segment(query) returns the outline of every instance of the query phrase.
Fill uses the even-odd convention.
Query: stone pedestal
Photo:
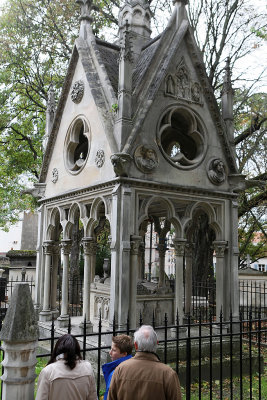
[[[15,285],[9,308],[3,323],[2,330],[0,334],[0,338],[3,342],[2,347],[4,351],[4,359],[2,363],[5,372],[1,378],[3,382],[2,393],[2,400],[9,400],[15,399],[26,400],[34,400],[34,385],[36,376],[35,371],[36,361],[36,351],[38,344],[38,328],[29,286],[27,283],[20,283]]]

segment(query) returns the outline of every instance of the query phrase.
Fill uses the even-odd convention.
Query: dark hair
[[[67,365],[72,371],[76,365],[76,361],[82,359],[79,344],[77,340],[73,335],[69,334],[65,334],[59,338],[53,350],[50,360],[49,360],[47,365],[55,362],[58,355],[63,354],[64,354],[65,365]]]
[[[120,351],[120,353],[127,353],[127,355],[131,355],[132,353],[132,340],[130,336],[123,334],[120,335],[112,337],[112,341]]]

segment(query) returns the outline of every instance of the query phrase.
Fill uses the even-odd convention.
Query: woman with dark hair
[[[50,359],[46,367],[41,372],[39,376],[36,400],[97,400],[95,380],[91,364],[87,361],[82,360],[79,343],[75,337],[69,334],[66,334],[58,339]]]

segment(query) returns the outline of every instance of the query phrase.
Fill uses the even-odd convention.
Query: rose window
[[[160,121],[158,133],[158,143],[163,156],[174,166],[181,169],[190,169],[198,165],[202,161],[206,151],[206,143],[203,125],[201,123],[198,117],[189,109],[182,107],[177,107],[169,110],[164,114]]]

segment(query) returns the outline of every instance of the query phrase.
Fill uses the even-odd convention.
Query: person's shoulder
[[[173,376],[177,375],[175,371],[168,365],[165,364],[161,362],[160,361],[157,365],[157,367],[161,369],[167,374]]]
[[[85,369],[89,371],[87,372],[93,373],[92,365],[91,364],[88,360],[79,360],[77,363],[75,368],[77,367],[85,370]]]

